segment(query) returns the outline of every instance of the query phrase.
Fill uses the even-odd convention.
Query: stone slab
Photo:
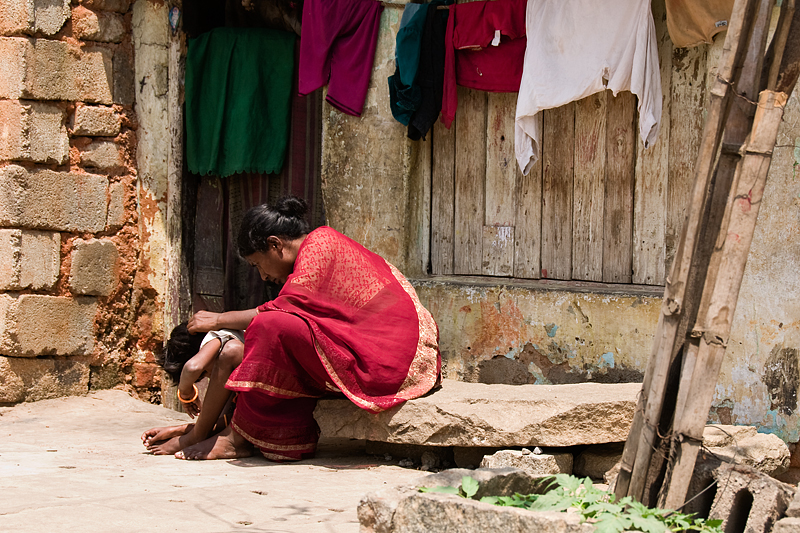
[[[783,473],[789,468],[791,457],[788,446],[776,435],[759,433],[754,426],[710,425],[704,429],[704,445],[717,457],[728,462],[733,462],[750,466],[770,476],[774,477]]]
[[[792,517],[788,517],[780,520],[773,525],[772,533],[800,533],[800,518]]]
[[[503,447],[528,446],[557,447],[626,441],[641,384],[608,384],[588,383],[561,385],[491,385],[444,380],[443,386],[437,391],[384,412],[373,415],[345,399],[324,399],[319,401],[314,413],[323,435],[388,442],[424,445],[474,447],[480,446]]]
[[[478,481],[479,489],[475,497],[510,495],[516,492],[524,494],[541,492],[542,484],[538,479],[512,468],[470,470],[464,469],[452,469],[414,480],[407,484],[380,490],[366,495],[358,505],[358,515],[362,533],[427,533],[450,532],[471,533],[535,531],[545,533],[590,533],[595,528],[587,523],[581,524],[578,515],[563,513],[539,513],[508,507],[500,507],[452,495],[419,492],[419,487],[459,486],[463,476],[469,476]]]
[[[480,468],[495,468],[508,467],[517,468],[534,477],[544,477],[559,474],[572,474],[573,468],[573,456],[569,453],[545,454],[535,454],[526,449],[524,450],[501,450],[491,455],[485,456],[480,464]]]

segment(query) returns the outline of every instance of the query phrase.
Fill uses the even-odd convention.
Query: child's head
[[[198,353],[204,334],[190,334],[187,328],[187,322],[183,322],[173,329],[162,357],[158,361],[164,369],[175,381],[179,381],[182,369],[186,362]]]

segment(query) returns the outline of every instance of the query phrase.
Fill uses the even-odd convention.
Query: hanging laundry
[[[372,71],[378,34],[380,17],[384,6],[377,0],[305,0],[303,8],[302,29],[299,65],[299,94],[306,95],[328,83],[328,88],[326,100],[335,107],[345,113],[356,116],[361,115]]]
[[[714,35],[728,29],[728,24],[733,8],[734,0],[666,0],[667,28],[674,46],[679,47],[690,47],[705,43],[712,43]]]
[[[442,121],[448,129],[455,116],[457,105],[457,85],[479,90],[497,92],[515,92],[519,90],[523,69],[526,42],[525,13],[527,0],[492,0],[451,5],[445,40],[446,51],[442,110]]]
[[[189,41],[186,59],[185,86],[187,163],[189,171],[204,175],[228,176],[238,172],[272,173],[280,172],[284,161],[289,131],[291,93],[294,64],[295,33],[257,28],[225,28],[215,29]]]
[[[436,8],[439,6],[450,5],[453,0],[434,0],[427,6],[427,14],[422,39],[422,44],[417,75],[415,83],[420,87],[421,95],[420,104],[410,120],[407,135],[409,139],[418,140],[425,137],[439,116],[442,104],[445,52],[445,37],[449,11]]]
[[[401,20],[396,39],[395,57],[396,69],[394,74],[388,78],[390,101],[390,108],[394,118],[402,124],[407,126],[412,114],[420,104],[421,98],[421,89],[414,83],[418,68],[423,31],[427,14],[427,5],[419,4],[406,4]]]
[[[658,54],[653,20],[649,0],[529,0],[526,17],[528,41],[524,61],[524,69],[517,104],[515,123],[515,149],[518,163],[524,174],[528,174],[533,164],[539,158],[541,133],[535,115],[545,109],[554,108],[607,89],[616,94],[620,91],[629,90],[638,96],[639,128],[641,137],[647,147],[657,138],[662,108],[662,97]]]

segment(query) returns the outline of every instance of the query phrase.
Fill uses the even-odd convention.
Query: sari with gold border
[[[421,304],[412,286],[395,267],[354,241],[328,227],[321,227],[309,233],[299,250],[293,271],[277,298],[259,307],[257,322],[263,313],[288,313],[303,320],[309,329],[302,342],[310,344],[324,372],[316,370],[317,361],[303,363],[301,355],[289,361],[284,354],[275,354],[275,343],[263,342],[266,351],[247,342],[262,343],[264,332],[259,337],[251,336],[249,327],[243,363],[232,373],[227,388],[240,391],[240,400],[247,391],[258,390],[260,394],[282,399],[319,397],[326,391],[339,391],[359,407],[374,412],[379,412],[429,392],[440,380],[441,361],[438,345],[438,329],[431,315]],[[257,428],[239,415],[233,419],[249,427],[248,435],[259,440]],[[251,398],[248,403],[250,412],[257,411]],[[264,408],[269,409],[272,400],[265,398]],[[283,447],[290,442],[282,439]],[[298,353],[306,348],[298,346]]]

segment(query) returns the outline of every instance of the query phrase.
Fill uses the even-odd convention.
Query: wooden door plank
[[[668,273],[672,263],[691,199],[691,193],[694,181],[694,167],[702,137],[704,116],[703,109],[705,92],[707,44],[691,48],[676,48],[673,52],[670,115],[670,127],[669,162],[666,230],[665,237],[665,268]]]
[[[606,160],[606,103],[608,90],[593,95],[576,102],[575,115],[575,133],[572,250],[572,279],[602,282],[604,203]]]
[[[483,253],[482,274],[488,276],[494,276],[511,277],[513,274],[514,252],[514,226],[483,226]]]
[[[632,273],[633,190],[634,184],[636,141],[635,113],[636,109],[636,97],[626,90],[615,97],[609,94],[607,104],[607,135],[606,139],[607,161],[605,188],[605,197],[603,251],[603,281],[609,283],[631,283]]]
[[[433,275],[453,275],[454,243],[455,162],[455,131],[458,126],[455,121],[448,130],[439,120],[433,125],[432,140],[432,164],[431,215],[431,269]]]
[[[458,87],[459,106],[456,115],[455,171],[454,274],[473,275],[481,275],[482,269],[483,222],[484,218],[484,188],[486,176],[486,112],[487,98],[485,92]]]
[[[572,248],[573,171],[574,167],[575,117],[575,102],[553,109],[545,110],[543,119],[542,152],[543,165],[542,196],[542,231],[541,274],[542,278],[569,280],[571,276]]]
[[[217,177],[211,176],[203,176],[198,190],[195,232],[194,271],[194,289],[195,311],[206,309],[217,312],[222,312],[224,307],[222,299],[224,291],[223,221],[224,205],[223,193],[221,180]]]
[[[516,104],[516,93],[488,93],[487,98],[486,170],[486,203],[484,224],[488,226],[515,226],[516,207],[515,194],[516,190],[517,168],[514,145],[514,123]]]
[[[668,162],[670,134],[670,113],[672,61],[672,43],[667,32],[665,4],[656,1],[652,6],[657,38],[662,86],[662,114],[658,139],[646,150],[641,140],[637,140],[636,173],[634,211],[633,283],[641,284],[662,285],[665,279],[665,229],[666,225]]]
[[[543,158],[540,157],[533,165],[527,176],[523,176],[519,165],[515,165],[517,176],[515,239],[514,277],[520,278],[540,279],[541,253],[542,215],[542,164]],[[542,113],[538,113],[535,119],[539,121],[539,131],[543,131],[542,122]]]

